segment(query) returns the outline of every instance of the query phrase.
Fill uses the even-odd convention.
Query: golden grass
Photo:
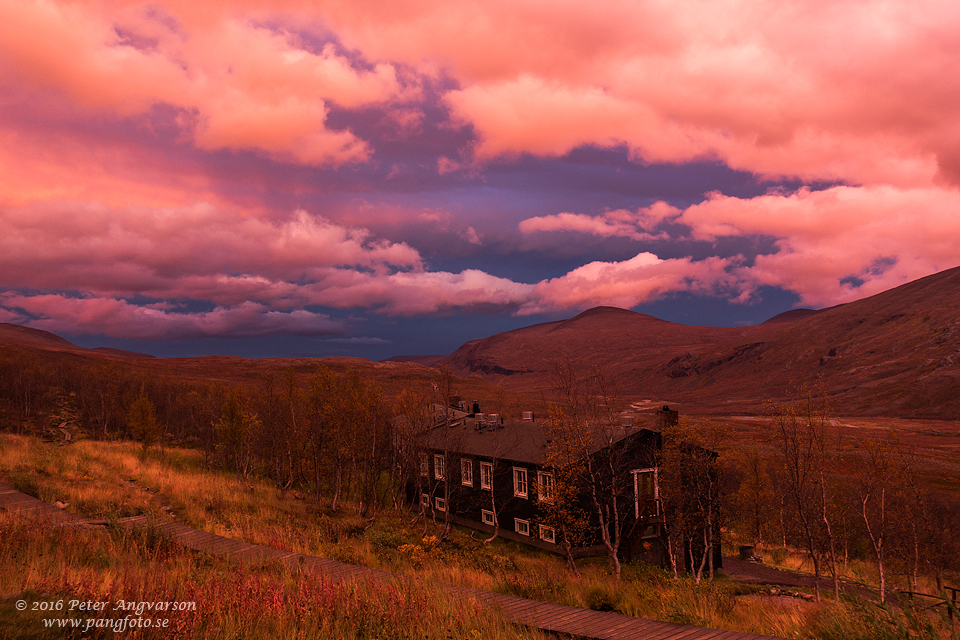
[[[200,452],[177,449],[156,450],[143,457],[137,444],[82,441],[65,448],[24,437],[0,434],[0,477],[48,502],[67,501],[69,510],[84,516],[110,518],[144,513],[157,518],[170,518],[232,538],[417,577],[421,584],[456,584],[573,606],[613,611],[653,619],[784,637],[869,638],[876,636],[911,637],[886,633],[888,628],[913,628],[901,618],[887,620],[871,605],[826,602],[819,605],[757,593],[761,590],[723,580],[697,585],[685,575],[678,579],[660,569],[627,564],[621,583],[612,582],[604,559],[579,560],[583,580],[572,581],[561,558],[501,539],[485,547],[457,528],[451,537],[439,545],[429,536],[438,533],[430,523],[423,539],[423,523],[410,524],[410,514],[382,513],[372,525],[346,510],[338,514],[327,513],[309,498],[301,501],[259,480],[242,481],[229,474],[205,468]],[[233,570],[201,556],[166,550],[172,560],[142,571],[161,571],[170,590],[181,582],[194,583],[216,564],[218,575],[230,575]],[[102,542],[100,569],[86,575],[102,589],[110,589],[115,564],[124,562],[125,547]],[[42,581],[54,568],[41,564],[30,567],[30,580]],[[801,556],[789,553],[783,562],[786,567],[798,566]],[[443,611],[452,611],[443,596],[434,593],[428,597],[441,603]],[[296,584],[296,576],[273,577],[285,584]],[[9,594],[14,587],[0,580],[0,593]],[[226,612],[216,634],[230,625]],[[363,598],[379,599],[379,592],[364,592]],[[942,625],[933,637],[949,637]],[[470,618],[471,629],[479,629],[479,618]],[[195,630],[193,637],[221,637],[205,634]],[[243,608],[230,614],[244,618]]]
[[[440,589],[403,583],[336,584],[298,574],[276,564],[242,568],[217,559],[186,552],[149,529],[131,532],[115,529],[44,528],[0,512],[0,637],[57,638],[68,636],[62,629],[45,627],[44,619],[79,618],[81,625],[94,618],[122,619],[130,612],[116,608],[118,602],[163,602],[194,603],[181,611],[145,613],[143,617],[169,620],[167,629],[147,629],[134,636],[147,639],[176,637],[203,639],[254,638],[438,638],[544,638],[544,634],[508,625],[497,613],[481,610],[475,602],[455,598]],[[104,613],[70,612],[70,600],[107,603]],[[112,629],[95,627],[82,635],[75,631],[72,637],[117,638]],[[47,612],[31,611],[33,603],[63,603],[62,608]],[[22,599],[31,605],[26,612],[18,611],[14,602]]]

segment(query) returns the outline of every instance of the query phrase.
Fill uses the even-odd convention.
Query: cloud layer
[[[300,2],[223,3],[12,0],[0,4],[0,319],[59,331],[151,339],[232,335],[347,335],[352,330],[343,315],[372,318],[450,313],[551,314],[602,304],[630,307],[680,292],[750,303],[768,286],[795,293],[806,306],[849,301],[955,265],[960,235],[960,4],[939,0],[914,3],[738,0],[707,5],[628,0],[544,4],[532,1]],[[713,164],[772,183],[771,190],[710,187],[677,199],[614,181],[621,167],[585,162],[578,187],[539,177],[584,149],[622,150],[629,164],[668,171]],[[572,238],[564,261],[549,256],[548,238]],[[770,239],[767,248],[748,249],[756,238]],[[532,176],[547,185],[538,191],[526,183]]]

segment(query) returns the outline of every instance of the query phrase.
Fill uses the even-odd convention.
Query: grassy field
[[[418,577],[422,587],[391,585],[338,586],[304,578],[272,564],[242,569],[205,556],[183,551],[149,529],[131,534],[109,524],[102,530],[45,529],[0,515],[0,630],[37,630],[35,637],[61,637],[62,631],[44,635],[39,612],[16,613],[13,600],[61,599],[195,601],[199,612],[170,616],[184,638],[273,637],[451,638],[540,637],[537,633],[512,627],[494,613],[446,596],[437,583],[451,583],[559,603],[681,623],[796,638],[958,637],[937,616],[912,617],[908,609],[886,608],[855,601],[816,603],[770,595],[766,591],[723,579],[699,585],[655,568],[627,565],[622,583],[613,583],[602,560],[582,560],[582,580],[572,581],[560,558],[502,540],[485,546],[460,529],[438,545],[434,523],[412,522],[410,513],[382,512],[372,524],[344,509],[335,514],[257,480],[238,481],[234,476],[205,468],[200,453],[183,449],[155,450],[143,457],[137,444],[83,441],[64,447],[25,437],[0,434],[0,477],[18,489],[52,503],[61,500],[75,514],[106,519],[143,514],[177,521],[232,538]],[[147,631],[143,637],[170,637]]]

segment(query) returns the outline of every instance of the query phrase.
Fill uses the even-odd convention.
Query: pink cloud
[[[326,128],[327,103],[351,107],[408,99],[417,95],[417,89],[402,86],[392,65],[380,62],[371,69],[358,69],[331,44],[316,54],[282,28],[269,29],[231,12],[206,11],[202,17],[177,7],[125,7],[105,11],[103,6],[49,2],[12,2],[0,6],[0,60],[8,60],[9,70],[35,86],[56,88],[89,109],[107,110],[122,116],[141,114],[158,104],[172,105],[197,116],[182,123],[188,130],[192,121],[194,142],[203,149],[255,149],[277,158],[305,164],[337,164],[366,160],[370,154],[366,143],[347,131],[336,131]]]
[[[159,210],[140,208],[119,210],[88,203],[59,203],[0,209],[0,285],[9,291],[0,298],[4,317],[29,319],[30,326],[72,333],[97,333],[143,339],[213,335],[253,335],[259,333],[324,332],[335,328],[327,316],[308,311],[307,307],[364,308],[390,315],[413,316],[453,309],[497,309],[533,313],[549,309],[580,308],[596,304],[631,306],[673,290],[704,291],[729,278],[721,273],[726,261],[660,260],[648,253],[620,263],[591,263],[553,280],[530,285],[469,268],[459,273],[427,270],[415,249],[375,237],[366,229],[345,227],[300,211],[279,222],[205,205]],[[187,300],[216,304],[216,310],[199,313],[181,310]],[[80,295],[16,293],[23,289],[79,291]],[[139,294],[154,299],[156,303],[136,305],[125,299]]]
[[[345,266],[382,272],[420,267],[420,255],[409,246],[372,237],[368,230],[341,226],[299,210],[281,222],[215,208],[208,205],[157,210],[148,208],[112,209],[97,204],[61,202],[0,210],[0,280],[5,286],[83,290],[113,296],[141,294],[158,298],[200,298],[231,305],[247,299],[278,300],[288,296],[297,288],[290,283],[303,279],[316,279],[332,269]]]
[[[835,304],[871,295],[958,264],[957,248],[960,244],[960,193],[954,190],[934,188],[900,189],[888,186],[870,187],[836,187],[821,191],[802,190],[790,195],[771,194],[751,199],[741,199],[715,194],[704,202],[687,208],[677,220],[691,227],[695,237],[708,240],[718,237],[763,234],[778,237],[778,253],[757,256],[755,265],[738,269],[738,275],[744,282],[781,287],[799,293],[804,304],[819,306]],[[845,281],[850,275],[863,281],[859,288]]]
[[[658,202],[648,207],[639,209],[635,212],[620,209],[606,212],[595,216],[563,212],[558,214],[529,218],[519,222],[519,230],[524,234],[555,231],[571,231],[603,237],[626,237],[634,240],[643,241],[668,238],[665,233],[654,235],[648,232],[659,223],[668,219],[674,219],[680,215],[680,210],[664,202]]]
[[[8,292],[0,294],[0,303],[8,308],[23,310],[38,318],[21,323],[34,328],[55,332],[102,335],[143,340],[209,337],[243,337],[270,334],[314,335],[337,335],[345,332],[342,322],[331,320],[329,316],[300,309],[286,313],[274,311],[252,302],[244,302],[232,308],[217,308],[208,312],[174,312],[130,304],[122,300],[94,297],[74,298],[56,294],[46,294],[27,296]]]
[[[415,315],[453,308],[488,307],[513,308],[526,301],[532,286],[469,269],[459,273],[426,271],[417,252],[405,244],[377,238],[365,229],[346,227],[299,210],[285,220],[276,221],[202,205],[173,209],[112,209],[95,204],[69,202],[0,209],[0,286],[10,289],[80,290],[82,297],[53,294],[33,296],[8,293],[0,303],[6,317],[23,318],[22,311],[39,316],[30,325],[72,332],[92,331],[99,325],[119,336],[125,323],[132,323],[126,337],[200,335],[212,335],[218,326],[236,336],[239,332],[304,331],[323,318],[303,309],[315,305],[337,308],[365,307],[393,315]],[[215,312],[191,314],[178,311],[176,301],[209,301],[219,306]],[[140,307],[122,300],[137,294],[160,300]]]
[[[737,280],[725,270],[734,263],[731,259],[711,258],[697,262],[689,258],[663,260],[653,254],[644,252],[628,260],[617,262],[591,262],[560,277],[542,281],[536,285],[530,302],[519,308],[519,314],[526,315],[562,309],[583,309],[600,305],[629,308],[673,292],[690,291],[698,294],[717,295],[721,290],[734,288]]]
[[[751,266],[728,265],[735,277],[718,279],[706,261],[685,262],[683,276],[696,282],[690,290],[703,292],[720,283],[725,294],[735,301],[748,302],[760,286],[780,287],[798,294],[803,304],[817,306],[838,304],[871,295],[958,264],[956,247],[960,245],[960,191],[935,187],[906,189],[889,186],[850,187],[842,186],[819,191],[803,189],[791,194],[772,193],[747,200],[715,193],[706,200],[681,211],[662,202],[635,212],[616,210],[593,216],[565,213],[526,219],[519,224],[523,234],[560,230],[604,237],[617,236],[640,240],[651,239],[645,231],[661,220],[670,220],[689,227],[692,238],[713,243],[718,237],[774,236],[777,252],[758,256]],[[619,306],[629,306],[656,296],[645,273],[674,272],[648,253],[625,263],[592,263],[559,278],[538,284],[535,296],[557,301],[560,307],[575,305],[575,300],[609,299],[616,287],[627,287]],[[680,285],[668,285],[665,290],[684,290]],[[635,285],[640,296],[629,293]]]
[[[715,3],[692,11],[686,5],[648,2],[566,3],[546,11],[536,2],[400,2],[390,6],[366,1],[321,5],[272,1],[228,5],[161,2],[146,7],[120,2],[88,4],[13,1],[0,6],[0,59],[8,77],[58,91],[87,108],[129,117],[161,103],[184,110],[183,126],[194,143],[204,149],[254,149],[283,161],[310,164],[358,162],[370,158],[371,145],[351,131],[327,127],[329,106],[389,105],[388,116],[415,132],[423,112],[407,104],[422,97],[416,77],[446,75],[459,85],[443,95],[455,118],[474,127],[478,159],[525,153],[557,155],[583,144],[628,144],[639,160],[674,162],[716,157],[733,167],[765,175],[907,187],[960,182],[960,155],[956,151],[960,118],[960,76],[945,72],[959,63],[954,39],[960,26],[960,7],[933,0],[908,5],[877,2],[778,2]],[[332,32],[343,45],[311,46],[301,34],[323,36]],[[440,161],[441,173],[454,166]]]
[[[305,307],[366,308],[400,316],[486,306],[529,313],[602,304],[630,306],[676,291],[719,293],[743,302],[763,285],[785,287],[812,305],[840,303],[955,265],[960,233],[960,75],[948,72],[959,64],[960,4],[805,1],[686,5],[625,0],[596,4],[484,1],[314,4],[298,1],[218,4],[162,1],[150,4],[14,0],[0,4],[0,92],[12,108],[0,116],[0,287],[77,292],[78,296],[8,294],[0,317],[91,328],[100,323],[119,333],[122,321],[140,323],[158,335],[199,335],[217,325],[228,331],[285,331],[325,320]],[[717,194],[683,212],[666,205],[588,215],[570,212],[527,218],[518,229],[528,237],[554,230],[651,242],[661,221],[682,222],[697,239],[774,235],[779,250],[745,267],[725,258],[662,260],[645,252],[623,262],[594,262],[540,283],[521,283],[470,268],[459,273],[430,271],[415,248],[369,232],[427,223],[464,245],[484,242],[475,225],[441,209],[355,201],[325,216],[258,209],[250,172],[212,179],[181,149],[250,150],[282,163],[337,166],[372,160],[376,142],[329,123],[330,110],[375,108],[406,137],[424,130],[427,77],[455,122],[475,132],[474,147],[436,158],[438,174],[462,176],[496,157],[561,155],[580,145],[627,145],[637,161],[680,162],[710,158],[756,174],[838,182],[848,186],[744,199]],[[159,105],[172,114],[179,138],[160,151],[104,132],[103,122],[126,125],[154,142],[150,112]],[[196,315],[179,310],[184,301],[211,302],[218,310]],[[159,301],[141,308],[123,300],[136,294]],[[393,159],[392,180],[415,170]],[[290,191],[321,189],[292,179]]]
[[[776,253],[758,256],[749,267],[726,257],[662,259],[647,252],[621,262],[591,262],[558,277],[528,284],[470,269],[457,273],[428,270],[414,248],[298,211],[280,220],[205,205],[168,209],[114,209],[91,203],[54,203],[0,209],[0,285],[8,290],[0,304],[3,317],[35,326],[74,333],[90,331],[129,337],[264,333],[326,331],[328,317],[306,310],[315,306],[340,309],[363,308],[389,315],[413,316],[455,309],[509,309],[523,315],[602,305],[630,307],[681,291],[747,302],[760,286],[775,286],[799,293],[804,304],[827,305],[862,297],[954,265],[960,234],[960,193],[938,188],[838,187],[744,199],[717,194],[682,211],[661,203],[635,211],[613,210],[594,217],[566,214],[529,219],[520,226],[526,234],[555,229],[638,238],[666,219],[688,226],[694,239],[764,235],[779,237]],[[180,309],[185,301],[213,303],[216,310],[191,314]],[[14,293],[24,289],[79,291],[80,295]],[[138,294],[158,302],[139,306],[124,300]]]
[[[308,299],[314,304],[340,308],[361,307],[371,308],[390,315],[413,316],[433,313],[441,310],[487,308],[511,309],[525,303],[530,299],[534,286],[491,275],[479,270],[468,269],[458,273],[425,271],[421,270],[381,275],[342,270],[316,286],[309,287]]]
[[[661,7],[658,24],[667,35],[640,46],[618,38],[620,20],[632,27],[640,26],[651,5],[636,2],[633,11],[617,4],[597,8],[595,19],[614,28],[610,45],[599,49],[575,49],[582,59],[566,66],[545,64],[543,59],[567,60],[566,21],[578,18],[576,10],[557,9],[558,16],[530,19],[523,34],[504,47],[482,71],[463,71],[461,88],[447,93],[446,100],[457,117],[473,125],[480,138],[476,151],[480,159],[523,153],[558,156],[581,144],[628,144],[640,160],[676,162],[717,157],[731,166],[765,175],[908,186],[928,185],[938,179],[960,184],[960,162],[954,150],[960,114],[960,79],[943,71],[956,66],[960,55],[952,44],[960,24],[960,9],[938,1],[905,6],[870,2],[814,3],[797,1],[784,3],[713,4],[690,11],[682,3]],[[478,60],[490,53],[483,45],[473,53]],[[530,51],[530,41],[542,45],[538,52]],[[450,60],[461,60],[457,52],[446,52]]]
[[[14,310],[7,309],[0,307],[0,322],[17,324],[21,324],[29,320],[28,317]]]
[[[70,128],[77,122],[77,114],[71,108],[53,104],[50,94],[31,94],[0,80],[0,90],[9,101],[7,107],[15,104],[20,114],[31,112],[45,119],[44,127],[25,127],[10,110],[0,111],[0,206],[26,206],[30,203],[61,200],[96,201],[112,207],[144,206],[161,208],[187,205],[202,201],[220,204],[226,200],[216,189],[214,183],[194,161],[168,154],[156,154],[138,146],[132,141],[88,131],[83,127]]]

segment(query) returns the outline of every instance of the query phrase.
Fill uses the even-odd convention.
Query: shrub
[[[788,553],[787,549],[783,548],[775,548],[770,553],[773,563],[778,565],[782,565],[786,558]]]
[[[594,586],[585,594],[585,600],[588,607],[592,610],[610,612],[622,612],[622,599],[620,594],[617,590],[602,586]]]

